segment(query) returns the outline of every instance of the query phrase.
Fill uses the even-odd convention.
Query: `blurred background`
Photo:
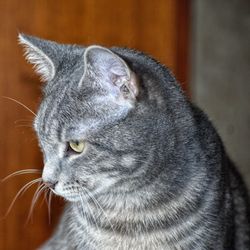
[[[206,112],[218,130],[229,154],[240,170],[250,187],[250,30],[250,0],[160,0],[156,1],[146,0],[76,0],[72,1],[62,0],[26,0],[22,1],[14,0],[0,0],[0,179],[15,171],[30,168],[43,169],[42,157],[38,147],[36,137],[32,129],[33,114],[15,102],[4,97],[10,97],[26,105],[35,112],[39,103],[41,94],[41,84],[38,76],[32,71],[32,66],[25,62],[22,49],[17,42],[17,33],[21,32],[60,42],[86,45],[93,44],[100,44],[106,46],[122,46],[134,48],[150,54],[171,69],[188,96]],[[8,216],[4,216],[13,199],[21,187],[38,176],[33,174],[16,176],[0,184],[0,249],[35,249],[49,237],[57,221],[64,204],[60,199],[53,197],[52,204],[51,221],[49,221],[46,203],[41,198],[35,207],[32,218],[26,222],[34,192],[38,186],[32,187],[20,197],[16,201]]]

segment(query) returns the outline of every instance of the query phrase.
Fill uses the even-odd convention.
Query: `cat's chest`
[[[143,221],[139,224],[142,228],[138,231],[138,224],[130,223],[122,224],[114,223],[114,220],[105,218],[101,219],[97,217],[93,217],[85,211],[84,216],[77,214],[73,224],[70,224],[69,232],[71,232],[70,238],[72,238],[74,242],[78,242],[77,249],[100,250],[98,249],[107,250],[153,250],[151,249],[160,250],[170,250],[187,249],[182,243],[177,241],[174,236],[180,233],[173,229],[169,230],[157,228],[147,232],[142,230],[144,224]],[[123,219],[120,214],[116,219]],[[193,237],[189,237],[188,241]]]
[[[176,246],[167,242],[166,239],[165,231],[160,231],[153,233],[128,235],[119,233],[115,231],[109,230],[104,230],[94,226],[89,225],[87,220],[85,226],[81,225],[81,230],[80,228],[76,229],[75,227],[76,232],[72,231],[73,235],[79,235],[77,241],[79,244],[75,249],[98,250],[150,250],[154,249],[157,250],[179,250],[184,249],[180,243],[176,244]]]
[[[123,235],[118,235],[110,233],[108,234],[95,232],[97,233],[91,237],[88,237],[91,235],[89,235],[84,236],[85,240],[89,246],[85,249],[92,250],[100,250],[98,249],[107,250],[142,250],[153,250],[151,249],[160,250],[178,250],[182,248],[178,247],[171,247],[166,244],[162,244],[161,240],[157,239],[158,238],[151,235],[152,236],[143,236],[131,237],[127,237]],[[85,243],[83,245],[79,247],[79,249],[84,249],[86,248],[82,248],[82,246],[86,246]]]

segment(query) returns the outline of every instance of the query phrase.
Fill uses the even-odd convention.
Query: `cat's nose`
[[[58,182],[56,181],[45,181],[44,184],[48,187],[52,189],[54,189],[56,185]]]

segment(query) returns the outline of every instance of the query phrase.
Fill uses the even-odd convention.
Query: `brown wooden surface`
[[[40,90],[40,84],[38,78],[33,72],[32,67],[26,63],[22,55],[22,50],[17,43],[17,35],[19,31],[64,43],[93,44],[100,44],[108,46],[123,46],[135,48],[151,54],[161,62],[169,66],[181,82],[187,84],[188,58],[187,49],[189,0],[183,0],[128,0],[124,1],[106,0],[76,0],[72,1],[64,0],[23,0],[0,0],[0,112],[0,178],[20,169],[31,168],[42,168],[42,158],[38,148],[35,135],[30,127],[33,115],[19,105],[1,96],[6,96],[17,99],[35,111],[39,102]],[[32,197],[35,189],[33,188],[21,197],[17,201],[8,217],[0,221],[0,249],[34,249],[50,235],[63,203],[57,199],[53,199],[52,225],[48,223],[46,205],[37,205],[33,217],[33,221],[25,225]],[[6,183],[0,184],[0,217],[3,217],[16,193],[28,180],[32,180],[36,175],[14,177]],[[29,121],[18,121],[23,118]]]

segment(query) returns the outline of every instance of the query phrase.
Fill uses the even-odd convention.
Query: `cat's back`
[[[233,203],[234,226],[234,228],[235,249],[250,249],[250,213],[249,198],[247,188],[244,182],[243,181],[241,176],[232,162],[229,159],[230,175],[230,185]]]
[[[214,127],[205,114],[196,106],[191,104],[191,107],[198,133],[197,137],[203,145],[207,155],[212,158],[209,154],[216,147],[220,154],[222,164],[221,168],[222,170],[222,174],[225,179],[224,185],[223,187],[226,194],[227,208],[231,211],[228,211],[228,220],[227,224],[229,229],[228,239],[233,242],[228,245],[229,249],[237,249],[241,250],[250,249],[250,211],[248,191],[246,186],[237,168],[234,164],[230,159],[226,153],[222,142]]]

